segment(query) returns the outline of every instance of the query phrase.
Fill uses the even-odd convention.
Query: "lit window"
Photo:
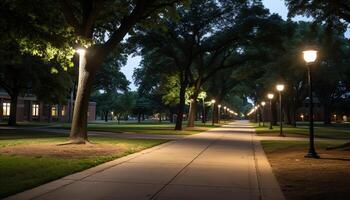
[[[10,103],[3,103],[3,116],[9,116],[10,114]]]
[[[65,116],[65,111],[66,107],[64,106],[62,106],[61,115],[61,116]]]
[[[57,116],[57,106],[52,106],[51,109],[51,116]]]
[[[39,116],[39,105],[37,104],[33,104],[32,107],[32,116]]]

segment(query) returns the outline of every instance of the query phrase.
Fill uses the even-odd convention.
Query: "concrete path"
[[[148,199],[175,200],[216,199],[221,200],[230,199],[245,200],[266,199],[270,200],[285,199],[276,181],[259,141],[255,139],[254,129],[250,128],[247,121],[233,123],[227,126],[210,130],[200,134],[189,136],[181,140],[174,141],[134,154],[121,158],[64,178],[13,196],[7,199],[50,199],[54,200],[67,199],[108,199],[129,200]]]

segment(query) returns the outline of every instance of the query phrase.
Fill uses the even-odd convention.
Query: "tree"
[[[152,57],[160,63],[158,59],[164,60],[163,67],[168,67],[169,71],[168,75],[177,75],[179,82],[179,105],[178,103],[176,130],[181,130],[182,126],[182,120],[185,104],[185,96],[187,88],[191,86],[192,92],[191,98],[195,101],[192,101],[190,108],[189,126],[194,126],[194,121],[196,100],[203,84],[213,75],[220,70],[238,65],[248,58],[236,51],[237,43],[242,40],[242,33],[248,34],[254,31],[252,22],[255,14],[260,16],[268,13],[258,4],[253,3],[250,7],[248,1],[242,1],[233,3],[229,1],[216,1],[208,0],[206,1],[191,1],[189,7],[178,7],[177,9],[180,19],[176,21],[165,18],[162,19],[160,28],[151,30],[141,30],[143,33],[138,41],[142,49],[141,53],[149,58]],[[251,10],[254,14],[248,15]]]
[[[62,100],[66,94],[66,90],[70,83],[70,79],[62,69],[66,69],[74,64],[70,61],[72,57],[72,50],[68,45],[72,39],[69,30],[64,27],[57,17],[55,12],[51,13],[45,11],[52,8],[50,3],[44,3],[34,0],[31,2],[18,0],[14,1],[5,0],[0,3],[0,25],[2,28],[0,30],[0,85],[11,96],[11,104],[9,121],[9,125],[15,125],[16,121],[17,99],[20,94],[29,93],[35,93],[41,99],[45,101],[53,101]],[[50,91],[49,95],[44,98],[45,91]],[[49,80],[46,82],[42,81]]]
[[[337,18],[337,20],[342,19],[350,23],[350,1],[348,0],[331,0],[333,1],[325,0],[302,0],[304,1],[296,0],[285,0],[287,5],[289,9],[289,16],[294,16],[300,14],[305,14],[314,18],[318,21],[320,22],[325,20],[326,18],[333,17]]]
[[[117,97],[116,102],[112,105],[114,105],[113,108],[114,113],[116,116],[119,124],[122,117],[124,114],[124,119],[128,120],[128,114],[132,114],[132,110],[135,106],[137,95],[137,93],[135,92],[124,92],[123,94],[119,94]]]
[[[119,69],[124,65],[126,61],[126,57],[121,54],[115,54],[117,55],[109,56],[103,64],[100,71],[96,72],[96,78],[93,85],[94,92],[91,98],[92,100],[96,101],[97,105],[97,110],[103,117],[106,122],[108,121],[108,117],[110,112],[114,111],[116,106],[119,102],[120,93],[124,93],[128,91],[128,87],[129,83],[125,76]]]
[[[73,28],[75,36],[81,39],[82,43],[78,43],[77,46],[86,46],[86,54],[82,56],[79,81],[78,82],[76,99],[70,136],[72,143],[84,143],[87,139],[87,113],[89,98],[94,78],[96,74],[105,60],[116,48],[121,47],[124,37],[129,33],[133,31],[133,27],[138,23],[151,24],[152,20],[156,20],[159,16],[166,15],[172,10],[171,7],[179,0],[165,0],[149,1],[145,0],[121,1],[113,1],[109,0],[101,2],[97,0],[79,1],[74,1],[60,0],[59,2],[62,13],[68,25]],[[168,7],[168,9],[163,8]]]

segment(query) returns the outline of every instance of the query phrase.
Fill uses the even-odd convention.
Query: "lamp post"
[[[261,102],[262,110],[262,119],[263,127],[265,127],[264,120],[265,122],[264,117],[264,111],[266,103],[267,102],[263,101]]]
[[[307,66],[308,73],[309,95],[308,94],[309,98],[309,150],[306,156],[304,157],[313,158],[319,158],[319,155],[316,153],[314,143],[314,125],[313,102],[313,98],[312,77],[312,73],[311,68],[312,64],[316,61],[317,57],[317,51],[315,50],[305,50],[307,51],[303,51],[303,56]]]
[[[221,106],[219,103],[218,108],[218,122],[220,125],[221,113]]]
[[[269,129],[273,129],[272,124],[272,99],[274,98],[274,94],[270,93],[267,95],[267,96],[269,100],[270,112],[270,124]]]
[[[213,99],[211,100],[212,106],[212,125],[213,127],[215,122],[214,119],[214,114],[215,116],[214,112],[215,104],[216,101]]]
[[[279,107],[280,113],[280,136],[282,137],[286,136],[283,133],[283,129],[282,131],[283,127],[282,122],[283,117],[282,114],[283,116],[282,109],[282,96],[281,92],[284,90],[284,86],[283,84],[279,84],[275,86],[277,87],[276,88],[279,93],[279,97],[280,107],[279,105],[280,109]]]

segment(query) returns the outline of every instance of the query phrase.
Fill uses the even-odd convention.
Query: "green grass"
[[[139,133],[148,134],[171,135],[189,135],[199,133],[214,127],[220,127],[217,124],[213,126],[209,123],[204,124],[196,121],[196,128],[186,128],[186,124],[184,122],[182,131],[177,131],[173,129],[175,125],[167,122],[157,123],[159,122],[143,122],[141,123],[129,122],[118,124],[117,122],[97,123],[88,123],[88,131],[103,131],[120,133],[122,132]],[[71,124],[62,124],[53,126],[53,128],[60,128],[69,129]]]
[[[126,148],[122,151],[111,155],[82,157],[78,158],[64,158],[45,156],[39,157],[2,154],[0,156],[0,198],[2,198],[45,183],[94,166],[135,152],[147,148],[166,142],[166,140],[125,139],[121,139],[97,137],[90,137],[91,143],[103,143],[121,145]],[[67,140],[67,136],[61,134],[43,133],[45,132],[36,133],[32,131],[16,131],[0,130],[0,148],[16,145],[25,144],[34,144],[56,142],[54,143],[64,142]]]
[[[323,125],[315,124],[314,132],[316,137],[324,138],[339,139],[350,139],[350,128],[349,128],[345,126],[338,127],[340,126],[327,126]],[[309,130],[308,126],[302,125],[304,126],[299,126],[295,127],[285,126],[283,127],[283,131],[286,135],[307,137],[309,134]],[[264,135],[271,134],[278,135],[280,130],[279,126],[273,126],[272,130],[269,129],[268,124],[265,125],[265,127],[259,127],[257,123],[252,123],[256,130],[257,134],[262,135],[266,134]]]
[[[290,149],[296,149],[307,148],[309,144],[307,141],[274,141],[267,140],[265,141],[261,141],[261,143],[263,147],[265,152],[268,153],[278,152],[278,151]],[[335,146],[343,144],[343,142],[333,141],[319,141],[315,143],[316,150],[318,148],[320,148],[325,149],[326,147],[331,146]]]

